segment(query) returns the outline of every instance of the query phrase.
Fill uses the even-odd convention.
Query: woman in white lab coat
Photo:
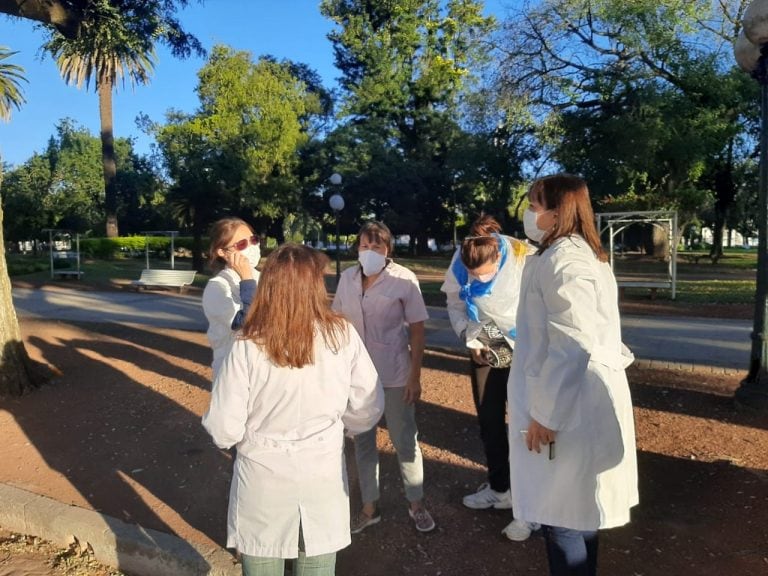
[[[598,237],[585,181],[579,177],[563,174],[539,179],[529,190],[530,206],[523,217],[527,236],[540,245],[537,254],[529,258],[524,271],[518,312],[515,357],[509,381],[511,492],[516,517],[542,524],[551,575],[594,575],[597,571],[597,529],[621,526],[630,521],[630,508],[638,503],[635,439],[632,405],[624,368],[633,360],[621,341],[616,282]]]
[[[202,303],[204,313],[209,324],[206,333],[213,352],[212,370],[215,377],[235,332],[241,328],[248,310],[253,300],[257,285],[259,273],[256,269],[261,257],[259,238],[248,224],[239,218],[230,217],[219,220],[213,224],[210,231],[209,268],[217,274],[208,281],[203,292]]]
[[[454,255],[441,288],[446,295],[449,318],[455,332],[470,353],[470,380],[487,467],[487,481],[480,485],[477,491],[463,497],[462,504],[473,509],[511,509],[510,474],[507,418],[507,386],[510,370],[511,350],[515,345],[516,319],[522,271],[532,248],[527,243],[501,234],[501,225],[491,215],[482,215],[471,225],[470,232]],[[505,341],[509,351],[504,362],[500,362],[478,338],[483,338],[485,326],[494,326],[494,332]],[[538,526],[515,517],[501,532],[512,541],[525,541]]]
[[[293,574],[334,575],[336,551],[350,544],[348,487],[343,452],[343,435],[365,432],[377,423],[383,411],[383,398],[375,369],[356,330],[340,315],[331,310],[323,279],[327,257],[308,247],[288,243],[275,250],[265,263],[257,295],[240,334],[234,341],[214,382],[210,406],[202,422],[219,448],[237,447],[229,504],[227,545],[241,552],[244,575],[282,575],[284,558],[297,558]]]

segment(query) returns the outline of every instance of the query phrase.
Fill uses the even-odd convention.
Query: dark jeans
[[[598,535],[597,531],[583,531],[551,526],[542,526],[542,531],[545,538],[549,567],[549,576],[597,576]]]
[[[488,480],[492,489],[498,492],[506,492],[510,487],[510,478],[508,432],[506,421],[507,385],[510,368],[492,368],[486,365],[478,365],[470,359],[470,373],[472,385],[473,396],[478,417],[481,438],[484,448],[488,470]]]

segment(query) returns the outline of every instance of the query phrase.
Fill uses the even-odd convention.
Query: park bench
[[[618,279],[617,284],[619,291],[620,300],[624,298],[626,288],[648,288],[650,291],[650,299],[655,301],[658,288],[671,288],[671,281],[664,281],[656,280],[658,281],[646,280],[634,280]]]
[[[196,274],[194,270],[147,269],[146,269],[141,272],[140,278],[130,283],[137,289],[154,287],[167,288],[175,287],[179,289],[179,293],[183,293],[184,289],[193,282]]]
[[[701,259],[710,258],[710,254],[703,252],[696,253],[692,252],[678,252],[677,255],[689,263],[698,264]]]
[[[75,270],[67,269],[54,269],[53,274],[55,278],[64,279],[74,278],[79,280],[84,274],[84,271]]]

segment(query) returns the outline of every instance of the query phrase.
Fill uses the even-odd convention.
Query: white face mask
[[[524,231],[527,237],[531,240],[538,243],[542,240],[547,231],[538,227],[538,216],[547,212],[549,212],[549,210],[539,213],[535,212],[529,208],[524,211],[523,219]]]
[[[386,266],[386,256],[375,251],[371,250],[364,250],[359,253],[358,260],[363,269],[363,273],[367,276],[371,276],[380,272]]]
[[[493,271],[488,273],[476,275],[471,275],[480,282],[485,283],[490,282],[497,274],[499,270],[499,261],[497,261],[495,267]]]
[[[491,273],[478,275],[476,276],[477,280],[478,280],[483,283],[486,283],[490,281],[495,277],[496,273],[497,272],[493,272]]]
[[[246,249],[241,252],[248,260],[253,268],[256,268],[259,263],[261,257],[259,245],[249,245]]]

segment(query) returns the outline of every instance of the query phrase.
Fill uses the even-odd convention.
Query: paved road
[[[91,292],[72,290],[46,290],[13,288],[13,298],[19,317],[30,316],[76,321],[140,323],[160,327],[201,331],[206,330],[206,322],[202,313],[199,295],[180,295],[157,292]],[[624,341],[633,351],[638,359],[747,370],[749,360],[751,321],[696,318],[645,316],[627,316],[622,319]],[[430,319],[426,322],[427,346],[460,351],[459,343],[450,327],[446,308],[429,307]]]

